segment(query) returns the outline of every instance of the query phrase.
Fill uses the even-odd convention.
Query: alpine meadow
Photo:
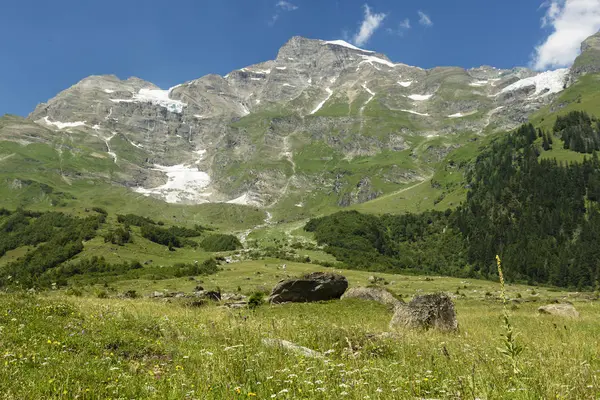
[[[327,41],[294,36],[279,49],[275,58],[221,75],[211,74],[164,89],[136,77],[121,79],[114,75],[90,75],[34,108],[27,117],[5,114],[0,120],[0,399],[600,399],[600,32],[586,39],[571,67],[550,70],[442,67],[425,69],[391,61],[386,55],[358,47],[361,38]],[[279,2],[270,26],[297,8],[293,3]],[[372,24],[391,18],[363,6]],[[434,26],[421,10],[420,28]]]

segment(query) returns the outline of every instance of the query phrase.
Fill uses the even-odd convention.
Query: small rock
[[[293,343],[285,340],[277,339],[263,338],[262,343],[269,347],[277,347],[285,349],[304,356],[310,358],[322,358],[323,356],[321,353],[313,350]]]
[[[197,297],[215,301],[220,301],[221,299],[221,295],[219,292],[215,291],[208,291],[202,290],[204,291],[197,291],[193,294]]]
[[[204,289],[201,285],[197,285],[199,286],[196,286],[194,290],[195,292],[199,292],[204,291]]]
[[[538,310],[539,313],[571,318],[579,318],[579,313],[572,304],[562,304],[552,304],[544,306],[539,307]]]

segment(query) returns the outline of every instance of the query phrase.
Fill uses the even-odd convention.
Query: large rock
[[[338,299],[343,295],[348,286],[348,280],[343,276],[335,273],[319,272],[314,272],[297,279],[280,281],[271,292],[269,299],[270,303],[297,302],[311,302]]]
[[[342,297],[342,299],[348,299],[353,298],[374,301],[383,304],[387,306],[395,307],[402,304],[403,306],[404,302],[395,298],[390,292],[384,289],[380,288],[360,287],[352,288],[346,291]]]
[[[408,328],[421,328],[428,329],[433,328],[445,331],[454,331],[458,329],[458,324],[454,307],[454,303],[448,295],[440,293],[431,294],[416,296],[406,305],[400,305],[396,307],[394,314],[390,323],[391,328],[405,327]]]
[[[548,314],[562,317],[575,318],[579,318],[579,313],[572,304],[552,304],[544,306],[538,308],[538,312],[542,314]]]

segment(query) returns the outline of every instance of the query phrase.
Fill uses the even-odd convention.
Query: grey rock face
[[[415,296],[410,303],[396,307],[395,312],[390,323],[390,328],[420,328],[427,329],[434,328],[443,331],[455,331],[459,328],[454,308],[454,304],[450,297],[445,294],[439,293],[419,296]]]
[[[348,286],[348,282],[346,278],[338,274],[331,273],[315,272],[304,276],[298,279],[285,280],[278,283],[272,291],[269,297],[270,303],[299,302],[312,302],[339,299],[344,293]]]
[[[574,80],[583,75],[600,71],[600,31],[585,40],[581,46],[581,53],[574,62],[571,72],[571,78]]]
[[[504,70],[486,66],[469,70],[453,67],[443,67],[427,70],[390,61],[385,55],[356,48],[345,43],[292,37],[279,51],[275,59],[236,70],[224,76],[208,75],[162,91],[152,83],[136,78],[122,80],[112,75],[88,77],[37,107],[19,129],[11,129],[8,139],[23,142],[39,141],[54,142],[65,134],[95,150],[95,156],[115,161],[116,173],[94,176],[170,202],[191,203],[235,201],[242,204],[271,205],[293,192],[300,193],[323,190],[339,194],[338,204],[347,205],[367,201],[381,195],[381,190],[373,186],[373,176],[361,176],[358,188],[329,175],[329,171],[305,171],[293,159],[310,146],[327,146],[330,152],[347,161],[357,157],[371,157],[387,151],[400,152],[414,147],[411,137],[448,138],[467,132],[475,134],[514,128],[531,114],[552,100],[555,93],[544,93],[546,83],[519,86],[513,90],[510,85],[537,74],[524,68]],[[389,182],[420,180],[428,173],[393,166],[381,172]],[[589,40],[586,49],[596,49],[596,42]]]

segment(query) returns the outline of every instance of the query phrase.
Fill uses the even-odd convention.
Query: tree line
[[[470,187],[465,202],[454,211],[438,212],[430,211],[418,214],[373,216],[352,212],[343,212],[309,221],[305,229],[314,233],[317,240],[330,253],[351,268],[380,269],[400,272],[433,273],[464,277],[479,277],[496,279],[495,255],[499,254],[504,261],[506,278],[511,281],[584,289],[597,288],[600,270],[600,163],[595,151],[581,163],[560,163],[555,160],[540,160],[539,136],[549,136],[528,124],[507,135],[500,137],[478,155],[466,174]],[[578,132],[584,143],[594,143],[597,130],[571,129],[571,124],[592,124],[594,120],[581,113],[572,113],[558,120],[553,132]]]

